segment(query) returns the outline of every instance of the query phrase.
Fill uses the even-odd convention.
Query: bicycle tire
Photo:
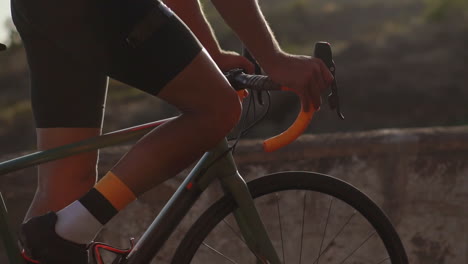
[[[307,172],[281,172],[261,177],[248,183],[248,186],[254,199],[261,197],[264,195],[287,190],[299,190],[312,191],[329,195],[338,199],[349,205],[357,211],[371,224],[382,241],[392,264],[407,264],[408,260],[402,243],[396,231],[388,218],[385,214],[370,198],[353,186],[339,179],[323,174]],[[179,245],[174,255],[172,262],[177,264],[190,263],[203,241],[216,226],[227,216],[236,209],[236,205],[232,197],[226,195],[216,202],[203,213],[191,227]]]

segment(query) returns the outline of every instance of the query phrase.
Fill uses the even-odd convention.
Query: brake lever
[[[337,115],[340,119],[344,120],[344,115],[342,114],[339,100],[338,89],[336,78],[336,68],[335,64],[333,60],[331,48],[330,44],[327,42],[317,42],[315,45],[314,57],[321,59],[325,64],[328,68],[334,77],[333,82],[331,86],[331,92],[328,96],[328,103],[331,110],[336,110]]]
[[[341,111],[339,100],[338,90],[336,82],[336,80],[334,80],[332,84],[331,91],[331,92],[328,96],[328,100],[331,111],[336,109],[337,114],[341,120],[344,120],[344,116]]]

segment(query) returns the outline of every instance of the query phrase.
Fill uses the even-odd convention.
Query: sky
[[[10,0],[0,0],[0,42],[6,42],[7,36],[7,31],[5,26],[5,22],[7,19],[11,19],[10,8]]]

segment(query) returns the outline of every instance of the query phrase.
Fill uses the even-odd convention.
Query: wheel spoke
[[[341,234],[344,229],[349,223],[356,214],[358,212],[355,210],[354,209],[353,213],[341,227],[337,233],[331,240],[327,245],[325,248],[313,263],[315,264],[316,262],[318,263],[319,258],[329,250],[333,244],[333,243],[337,237]]]
[[[284,244],[282,228],[281,217],[280,209],[279,204],[279,197],[278,193],[275,193],[276,197],[277,205],[278,218],[280,230],[281,243],[282,251],[283,263],[286,264],[285,259]]]
[[[207,243],[203,242],[202,244],[213,252],[214,252],[219,255],[223,257],[225,259],[232,263],[237,264],[237,262],[236,262],[230,258],[220,252],[214,248],[208,245]]]
[[[305,216],[306,204],[306,200],[307,194],[308,193],[304,192],[303,213],[302,217],[301,232],[301,236],[300,249],[299,260],[299,264],[303,263],[302,262],[302,254],[303,248],[304,230]]]
[[[328,223],[331,212],[332,204],[334,199],[332,198],[334,197],[330,198],[330,203],[327,215],[324,231],[323,233],[321,242],[319,250],[319,254],[316,261],[317,263],[318,264],[319,264],[319,260],[321,255],[322,255],[322,249],[324,240],[326,235],[326,231],[328,226]]]
[[[373,236],[377,233],[375,231],[371,233],[360,245],[347,256],[340,264],[342,264],[358,250]]]
[[[237,237],[247,246],[247,245],[241,234],[238,233],[234,228],[234,227],[227,222],[226,219],[223,219],[223,221],[236,236]]]

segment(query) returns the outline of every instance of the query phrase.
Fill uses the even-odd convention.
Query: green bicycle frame
[[[177,190],[135,246],[127,258],[119,263],[124,264],[134,264],[149,263],[166,241],[196,200],[214,179],[219,179],[224,191],[232,196],[239,206],[234,215],[248,246],[257,257],[259,263],[280,263],[279,258],[269,238],[256,209],[246,184],[237,169],[226,139],[224,139],[213,149],[205,154]],[[47,162],[133,140],[142,136],[158,126],[175,118],[170,118],[105,134],[100,136],[48,150],[38,152],[0,163],[0,175]],[[0,234],[2,238],[11,264],[24,264],[17,243],[17,239],[11,231],[8,221],[7,210],[0,192]]]
[[[251,196],[245,182],[238,172],[235,163],[228,146],[226,138],[212,150],[204,155],[197,164],[162,210],[136,245],[126,261],[120,263],[133,264],[149,263],[162,246],[190,208],[201,194],[209,185],[214,179],[218,178],[221,182],[223,189],[233,197],[239,207],[235,213],[236,219],[248,246],[257,257],[261,263],[267,263],[266,260],[270,263],[281,263],[277,255],[262,223],[255,207]]]

